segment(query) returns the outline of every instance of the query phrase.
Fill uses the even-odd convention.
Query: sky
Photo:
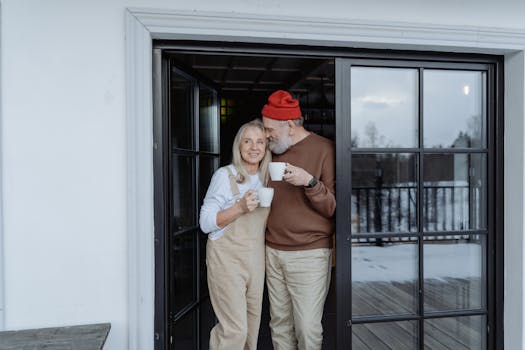
[[[352,138],[358,137],[359,147],[417,147],[418,109],[418,94],[419,86],[417,69],[411,68],[352,67],[351,78]],[[424,143],[425,147],[451,147],[460,132],[472,134],[476,134],[477,138],[485,128],[481,123],[481,115],[486,113],[483,105],[486,100],[484,91],[485,73],[477,71],[461,71],[425,69],[423,76],[423,119]]]

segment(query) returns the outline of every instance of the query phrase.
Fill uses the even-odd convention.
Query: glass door
[[[154,128],[155,190],[156,294],[156,349],[164,349],[191,350],[208,348],[210,330],[215,323],[214,316],[208,294],[205,258],[206,241],[207,236],[201,233],[198,224],[198,214],[213,172],[219,167],[220,152],[219,147],[219,111],[217,91],[178,68],[174,61],[167,55],[163,56],[161,50],[154,50],[157,72],[154,76],[162,97],[162,110],[155,113]]]
[[[488,127],[493,119],[492,102],[493,66],[486,64],[337,59],[336,63],[337,89],[336,101],[337,147],[337,280],[338,324],[338,348],[365,349],[448,349],[483,350],[490,348],[489,327],[493,316],[487,303],[494,298],[488,280],[494,264],[489,255],[494,229],[489,205],[493,200],[492,151],[492,130]]]

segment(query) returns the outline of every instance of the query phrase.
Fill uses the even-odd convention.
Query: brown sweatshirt
[[[307,137],[289,148],[284,154],[273,156],[273,161],[280,162],[285,162],[302,168],[312,175],[319,179],[319,183],[312,188],[306,188],[302,186],[295,186],[283,181],[269,181],[268,186],[275,189],[267,224],[266,237],[266,244],[271,248],[290,251],[332,247],[332,241],[331,237],[335,230],[333,218],[336,206],[334,186],[335,178],[335,154],[333,142],[311,132]]]

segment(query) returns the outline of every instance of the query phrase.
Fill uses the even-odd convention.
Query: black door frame
[[[488,333],[487,348],[503,349],[503,294],[504,290],[503,183],[503,132],[504,128],[503,99],[503,56],[493,55],[418,51],[376,50],[295,45],[258,44],[199,41],[164,41],[160,40],[153,43],[153,80],[154,192],[155,254],[155,349],[165,349],[168,343],[168,331],[166,283],[167,279],[166,259],[169,259],[165,234],[166,224],[166,206],[170,189],[168,179],[163,175],[166,165],[164,160],[169,144],[162,126],[166,100],[162,93],[162,76],[165,67],[155,65],[155,61],[162,52],[205,54],[209,53],[220,54],[267,55],[290,56],[310,58],[345,58],[375,60],[391,60],[411,62],[418,61],[431,66],[435,63],[441,67],[446,62],[492,65],[492,83],[489,87],[488,96],[493,96],[493,101],[489,101],[488,112],[492,117],[487,124],[489,157],[488,172],[488,190],[495,200],[488,206],[488,269],[487,280],[494,283],[488,283],[487,307],[488,315],[487,323]],[[351,316],[342,311],[351,310],[351,301],[347,294],[351,287],[351,280],[343,280],[350,272],[350,255],[338,253],[351,242],[349,234],[337,234],[336,238],[337,260],[336,276],[337,300],[337,348],[342,349],[351,346],[350,333],[347,328],[351,326]],[[338,142],[336,146],[336,173],[337,193],[351,193],[351,183],[347,179],[351,169],[348,159],[351,149]],[[343,118],[343,110],[349,110],[348,102],[341,98],[342,104],[336,104],[336,142],[346,137],[343,132],[349,125],[349,118]],[[338,201],[336,232],[346,232],[350,226],[349,209],[349,202]],[[349,80],[336,85],[336,101],[342,96],[341,84],[349,84]],[[336,78],[343,73],[336,66]]]

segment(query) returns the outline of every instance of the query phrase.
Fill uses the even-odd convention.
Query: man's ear
[[[289,130],[289,135],[292,136],[295,134],[295,130],[296,124],[291,120],[287,120],[287,123],[290,129]]]

